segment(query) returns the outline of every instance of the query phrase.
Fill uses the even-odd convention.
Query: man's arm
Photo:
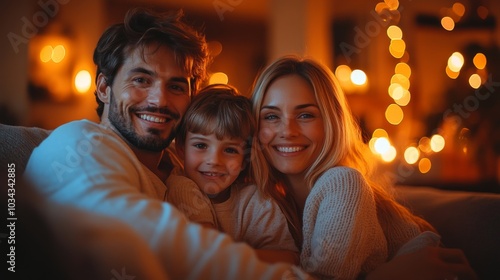
[[[141,165],[133,158],[122,140],[89,123],[77,123],[57,129],[32,154],[25,173],[28,180],[49,201],[72,206],[86,212],[116,219],[129,226],[144,239],[172,279],[197,279],[205,277],[220,279],[279,279],[287,275],[297,275],[299,279],[308,277],[305,273],[292,266],[284,264],[269,265],[258,260],[254,251],[245,244],[236,244],[226,235],[188,222],[184,215],[171,205],[151,196],[152,186],[147,174],[143,174],[140,169]]]

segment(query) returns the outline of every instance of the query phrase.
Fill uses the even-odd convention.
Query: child
[[[286,220],[279,208],[271,199],[265,198],[252,182],[249,171],[249,162],[251,143],[255,128],[249,99],[238,94],[236,88],[226,85],[211,85],[202,90],[195,96],[182,121],[177,134],[176,143],[177,152],[184,161],[184,175],[187,177],[171,175],[167,182],[170,187],[167,197],[169,201],[186,214],[191,220],[217,229],[230,235],[237,241],[244,241],[256,249],[260,258],[268,262],[285,261],[298,264],[298,250],[288,229]]]

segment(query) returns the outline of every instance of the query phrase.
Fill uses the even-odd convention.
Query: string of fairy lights
[[[403,109],[411,103],[410,79],[412,72],[411,66],[407,63],[409,58],[403,31],[398,25],[401,17],[398,0],[386,0],[376,4],[374,9],[377,14],[384,17],[391,22],[387,25],[386,34],[390,40],[388,51],[391,56],[397,59],[387,91],[392,100],[385,110],[385,120],[390,124],[396,126],[400,125],[405,115]],[[430,156],[443,150],[446,144],[445,138],[438,133],[431,136],[424,136],[414,143],[400,149],[404,161],[408,164],[417,166],[420,173],[425,174],[431,170],[432,164]],[[398,156],[398,152],[392,143],[388,132],[382,128],[377,128],[373,132],[369,141],[369,146],[372,152],[385,162],[393,162]],[[358,69],[352,70],[346,65],[339,65],[334,71],[342,86],[352,89],[353,86],[367,84],[367,78],[363,71]],[[466,12],[466,8],[461,2],[456,2],[450,7],[446,7],[441,10],[441,27],[450,32],[454,30],[455,26],[462,18]],[[483,53],[477,53],[473,58],[473,63],[476,68],[475,72],[469,75],[468,81],[471,88],[478,89],[487,79],[486,67],[487,59]],[[450,55],[445,71],[447,76],[451,79],[456,79],[459,75],[465,60],[463,55],[459,52],[455,52]],[[475,12],[483,19],[488,15],[488,10],[480,5]]]

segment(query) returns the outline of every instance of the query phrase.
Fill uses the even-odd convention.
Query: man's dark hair
[[[206,79],[206,70],[209,60],[208,49],[204,35],[200,33],[191,26],[182,20],[183,14],[182,10],[164,14],[158,14],[146,9],[132,9],[127,12],[123,23],[115,24],[109,27],[101,36],[94,51],[93,60],[97,67],[96,80],[101,73],[106,77],[106,81],[109,86],[112,86],[114,78],[120,68],[123,64],[128,54],[137,48],[143,48],[151,44],[158,44],[158,47],[162,46],[166,46],[174,52],[177,62],[188,73],[193,77],[191,81],[191,92],[195,93],[200,85]],[[97,113],[101,118],[105,104],[98,97],[97,92],[95,92],[96,100],[98,104]]]

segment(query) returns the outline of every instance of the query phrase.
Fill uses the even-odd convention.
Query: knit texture
[[[319,278],[352,279],[365,275],[387,260],[405,243],[420,233],[418,226],[412,221],[404,221],[397,218],[393,215],[389,217],[378,217],[376,205],[373,192],[362,175],[356,170],[346,167],[335,167],[325,172],[317,181],[313,187],[306,201],[303,217],[303,232],[304,238],[301,256],[301,266],[307,271]]]

